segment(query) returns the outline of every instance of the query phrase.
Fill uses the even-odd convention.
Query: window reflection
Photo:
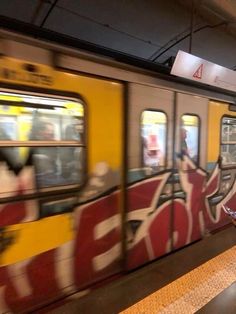
[[[236,118],[230,117],[225,117],[222,119],[221,132],[221,150],[222,164],[226,166],[229,165],[235,165],[236,163]]]
[[[0,140],[15,140],[20,141],[39,140],[46,139],[46,134],[40,135],[43,130],[43,127],[46,126],[48,131],[51,129],[54,134],[54,140],[60,141],[61,140],[78,140],[83,138],[84,128],[84,112],[83,105],[78,102],[76,103],[65,102],[64,107],[45,107],[45,109],[29,107],[28,103],[26,107],[22,106],[18,106],[16,101],[16,106],[12,105],[4,105],[4,101],[1,100],[1,91],[0,93]],[[35,106],[37,101],[40,103],[40,97],[35,97]],[[53,137],[49,135],[48,141]]]
[[[10,170],[19,171],[26,165],[34,165],[36,182],[38,188],[75,184],[81,184],[83,178],[85,154],[84,139],[84,111],[83,104],[78,101],[37,96],[0,92],[0,159],[6,162]],[[14,147],[3,147],[13,141],[16,141]],[[73,146],[66,141],[74,141]],[[41,141],[40,146],[36,146],[38,141]]]
[[[41,148],[35,148],[33,152],[33,162],[35,166],[36,174],[36,178],[37,186],[41,188],[59,185],[78,184],[82,182],[83,149],[75,147],[45,147]]]
[[[187,155],[191,158],[196,162],[198,162],[199,154],[199,119],[197,116],[193,115],[184,115],[181,117],[180,138],[180,148],[181,152]]]
[[[162,112],[147,110],[142,113],[141,124],[141,129],[143,153],[143,162],[144,166],[152,167],[155,171],[161,167],[164,167],[165,163],[166,143],[166,115]]]
[[[81,119],[75,119],[72,121],[68,120],[67,122],[65,119],[64,124],[64,139],[67,140],[74,140],[82,142],[83,136],[83,120]]]

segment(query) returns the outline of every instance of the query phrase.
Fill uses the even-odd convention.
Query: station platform
[[[192,313],[236,313],[236,228],[232,225],[230,225],[220,231],[184,248],[179,250],[128,274],[104,286],[92,291],[83,292],[83,296],[79,293],[68,298],[61,303],[44,309],[38,313],[63,314],[75,314],[80,313],[93,314],[97,313],[106,314],[120,313],[124,314],[183,313],[189,314]]]

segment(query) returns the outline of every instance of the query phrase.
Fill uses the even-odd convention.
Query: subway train
[[[22,313],[35,310],[78,292],[83,295],[96,287],[157,259],[186,246],[229,224],[230,220],[222,207],[234,209],[236,202],[236,120],[235,93],[182,79],[150,69],[101,55],[1,30],[0,88],[0,207],[0,312]]]

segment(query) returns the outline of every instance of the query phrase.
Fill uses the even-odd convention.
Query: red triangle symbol
[[[193,75],[194,79],[195,78],[201,79],[202,77],[203,68],[203,64],[201,64]]]

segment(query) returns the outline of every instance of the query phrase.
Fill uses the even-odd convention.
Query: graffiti
[[[56,248],[13,264],[0,267],[0,312],[9,311],[16,313],[20,313],[37,305],[46,303],[78,290],[85,289],[90,285],[121,271],[121,214],[119,205],[120,195],[120,190],[114,187],[117,177],[106,165],[101,164],[96,170],[81,195],[84,203],[77,206],[71,213],[74,229],[74,239]],[[197,167],[188,156],[182,156],[178,163],[179,187],[182,191],[182,195],[168,193],[167,187],[171,184],[172,171],[163,171],[152,177],[148,177],[136,183],[132,183],[127,190],[128,208],[126,223],[127,233],[127,268],[132,269],[201,238],[206,230],[225,223],[226,215],[221,209],[222,203],[230,207],[236,199],[236,183],[212,206],[212,202],[219,196],[221,170],[218,163],[210,176],[204,170]],[[26,210],[16,219],[13,214],[10,221],[15,223],[32,219],[32,214]],[[0,215],[5,215],[6,206],[0,207]],[[109,176],[109,185],[104,184]],[[21,193],[19,188],[17,193]]]
[[[182,189],[185,193],[185,199],[174,197],[171,201],[167,201],[160,206],[157,205],[169,175],[168,172],[164,175],[158,175],[151,181],[156,187],[149,187],[146,192],[147,184],[150,184],[150,179],[146,180],[134,185],[129,191],[129,209],[133,213],[128,215],[128,219],[135,222],[139,221],[139,225],[133,237],[128,254],[128,267],[133,268],[152,260],[167,253],[172,249],[176,249],[192,242],[202,237],[206,228],[210,227],[214,224],[219,225],[226,216],[222,210],[219,210],[221,205],[224,200],[216,206],[215,216],[210,209],[210,197],[215,196],[219,188],[220,169],[218,164],[208,179],[207,173],[195,165],[188,156],[184,155],[179,161],[179,176]],[[173,215],[173,230],[171,230],[171,224],[170,220],[171,212]],[[132,206],[132,201],[142,205],[138,207]],[[149,202],[153,205],[147,208]],[[156,191],[152,195],[152,190]],[[139,198],[144,198],[140,202]],[[143,204],[144,199],[147,203]]]
[[[120,271],[121,243],[120,244],[121,234],[121,219],[118,202],[119,198],[119,191],[112,193],[109,195],[84,205],[80,208],[76,209],[77,215],[76,222],[77,226],[75,242],[75,247],[74,272],[75,282],[77,287],[82,287],[114,273]]]
[[[0,165],[1,180],[5,183],[1,185],[1,195],[4,197],[8,197],[21,196],[26,195],[35,191],[34,174],[33,167],[26,166],[17,176],[11,171],[7,170],[5,166]],[[36,219],[39,215],[39,208],[37,200],[30,200],[28,201],[23,201],[8,203],[0,204],[0,227],[3,227],[20,223],[32,221]]]
[[[166,250],[165,246],[169,238],[169,230],[168,226],[170,223],[170,210],[168,204],[167,206],[163,205],[156,210],[159,199],[163,188],[170,175],[170,172],[165,172],[160,175],[158,175],[153,178],[142,181],[131,186],[128,190],[128,208],[129,210],[127,219],[129,227],[128,234],[128,268],[133,268],[155,258],[155,252],[159,251],[162,255]],[[156,238],[152,238],[154,228],[159,228],[157,227],[163,227],[162,234],[163,240],[156,243]],[[141,221],[139,226],[133,233],[132,228],[132,223],[137,221]],[[152,239],[156,244],[153,248]],[[161,226],[159,224],[161,222]]]

